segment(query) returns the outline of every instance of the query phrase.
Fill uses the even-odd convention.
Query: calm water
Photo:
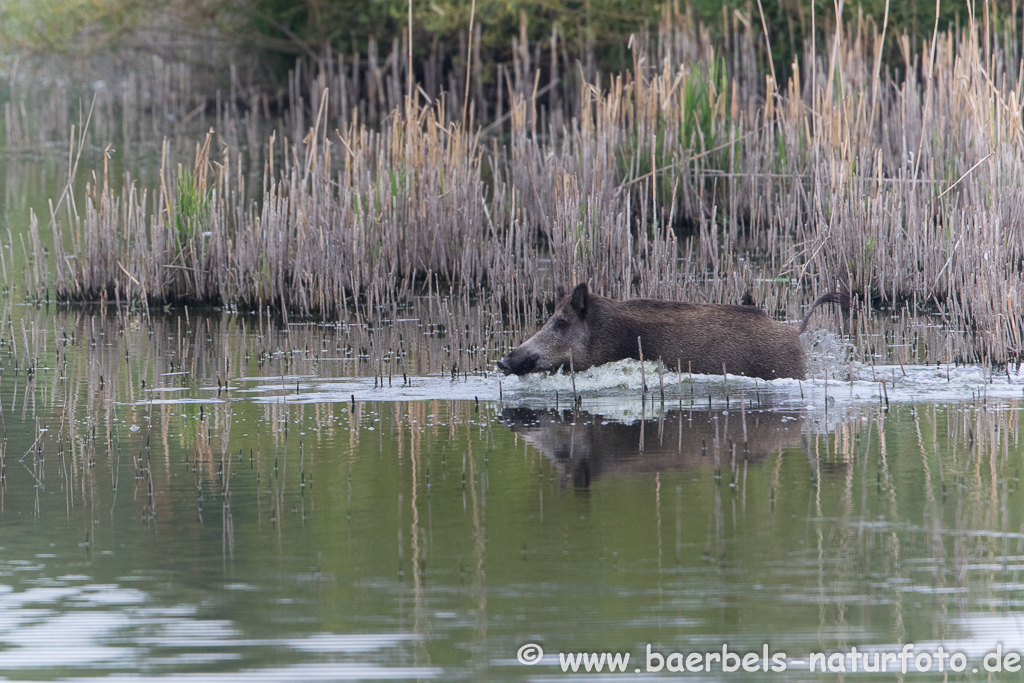
[[[694,679],[820,680],[808,670],[811,653],[899,652],[904,642],[921,652],[962,652],[966,667],[951,680],[989,680],[982,661],[989,651],[1024,652],[1024,503],[1018,490],[1024,446],[1019,443],[1024,374],[989,374],[977,368],[853,365],[816,358],[849,379],[761,382],[735,377],[659,377],[654,364],[623,363],[579,375],[575,402],[570,377],[500,379],[493,375],[405,374],[416,353],[444,355],[445,337],[398,360],[384,361],[355,327],[273,323],[236,315],[127,317],[95,310],[4,309],[0,349],[0,396],[4,478],[0,493],[0,674],[15,681],[116,677],[206,680],[562,680],[559,652],[629,653],[628,678],[665,676],[673,653],[770,652],[786,672],[723,673],[719,662]],[[434,338],[427,323],[413,319],[392,325],[404,335]],[[520,665],[516,653],[533,643],[546,653],[537,665]],[[647,644],[667,662],[661,673],[648,672]]]

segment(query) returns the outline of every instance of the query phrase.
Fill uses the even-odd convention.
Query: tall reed
[[[492,124],[458,123],[458,92],[401,101],[399,88],[379,124],[367,125],[347,93],[353,74],[328,58],[311,80],[324,88],[306,103],[296,70],[285,124],[259,144],[262,173],[255,182],[244,170],[236,135],[208,132],[179,172],[180,149],[164,142],[157,185],[145,189],[128,176],[116,191],[105,174],[90,185],[83,215],[52,216],[56,273],[46,277],[38,250],[30,286],[37,296],[52,290],[58,301],[116,299],[155,305],[186,301],[332,317],[359,309],[378,318],[419,292],[447,291],[461,298],[484,296],[503,310],[512,329],[532,323],[553,287],[588,278],[596,289],[612,296],[653,296],[734,302],[753,299],[779,316],[798,317],[802,306],[823,291],[840,286],[879,306],[936,311],[950,328],[970,335],[965,358],[1005,362],[1021,354],[1024,281],[1021,113],[1020,49],[1012,34],[972,24],[956,33],[938,34],[917,51],[905,36],[886,36],[870,19],[838,27],[829,45],[808,45],[785,84],[776,83],[759,60],[761,35],[750,18],[728,24],[730,52],[723,54],[687,15],[667,7],[656,34],[633,42],[634,68],[627,73],[576,78],[576,93],[543,98],[539,71],[520,73],[506,84],[504,113]],[[903,64],[883,64],[887,42],[899,45]],[[227,114],[222,125],[237,132],[246,125]],[[195,223],[183,234],[179,218],[187,213]],[[392,85],[405,61],[394,59]]]

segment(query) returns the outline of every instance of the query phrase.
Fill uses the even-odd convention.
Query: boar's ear
[[[556,301],[561,301],[565,296],[565,289],[563,285],[558,285],[555,290],[555,295]]]
[[[581,318],[585,317],[587,310],[589,297],[588,286],[586,282],[576,286],[571,296],[570,305]]]

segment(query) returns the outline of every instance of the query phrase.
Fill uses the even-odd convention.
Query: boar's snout
[[[522,375],[532,372],[536,367],[539,356],[537,354],[525,352],[519,353],[520,349],[515,349],[511,353],[501,360],[497,361],[497,366],[506,376],[511,374]]]

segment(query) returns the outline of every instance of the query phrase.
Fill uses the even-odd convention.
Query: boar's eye
[[[557,318],[554,322],[554,329],[559,332],[565,332],[569,327],[569,322],[564,318]]]

